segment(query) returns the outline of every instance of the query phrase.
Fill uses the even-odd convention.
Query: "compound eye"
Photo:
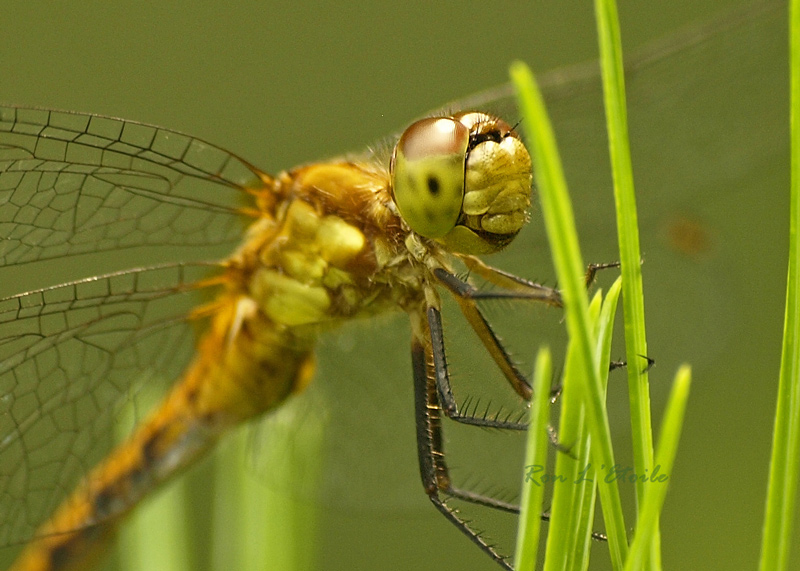
[[[452,230],[460,217],[465,190],[465,164],[470,138],[469,128],[453,118],[426,118],[414,123],[404,131],[394,150],[392,161],[393,197],[402,217],[414,232],[430,239],[440,238]]]

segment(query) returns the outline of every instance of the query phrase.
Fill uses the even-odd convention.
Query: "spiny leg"
[[[621,267],[621,264],[618,260],[617,262],[603,263],[590,263],[587,267],[584,279],[585,286],[588,288],[593,284],[598,272],[608,269]]]
[[[483,299],[500,297],[535,300],[544,302],[555,307],[563,307],[563,302],[560,293],[557,289],[542,285],[489,265],[474,256],[461,256],[460,258],[470,271],[480,276],[487,281],[505,290],[498,292],[479,292],[472,287],[476,294],[475,299]]]
[[[460,257],[467,267],[491,283],[504,289],[500,291],[482,292],[477,290],[469,284],[442,269],[436,269],[434,273],[442,285],[454,294],[462,311],[513,386],[514,382],[487,343],[490,338],[499,345],[499,341],[489,328],[488,335],[483,335],[475,325],[479,320],[470,318],[467,312],[474,312],[489,327],[474,302],[478,300],[501,299],[516,299],[543,302],[556,307],[563,307],[559,291],[530,281],[486,264],[478,258],[471,256]],[[584,281],[587,288],[591,286],[600,271],[620,267],[620,261],[607,263],[592,263],[587,266]],[[655,364],[655,360],[645,355],[638,356],[646,360],[646,365],[642,372],[646,372]],[[611,361],[610,370],[627,366],[626,361]],[[555,387],[551,394],[551,398],[557,398],[561,388]],[[501,345],[498,349],[500,353],[505,353]]]
[[[480,274],[488,279],[491,274],[497,279],[492,281],[504,289],[497,291],[483,292],[441,268],[434,270],[434,275],[440,283],[452,293],[462,313],[516,393],[527,401],[531,399],[531,386],[525,375],[517,367],[477,305],[477,300],[506,299],[513,299],[542,302],[560,307],[561,303],[560,295],[557,290],[526,281],[481,263],[482,272],[494,272]],[[511,284],[514,289],[508,289]]]
[[[506,430],[527,430],[527,422],[494,416],[467,414],[459,411],[451,386],[447,364],[442,323],[440,313],[435,307],[428,307],[427,315],[436,384],[442,409],[446,416],[452,420],[467,425]],[[528,390],[522,397],[529,401],[531,394],[530,384],[513,362],[483,316],[474,304],[469,305],[478,320],[473,327],[512,386]],[[572,457],[570,449],[559,442],[555,428],[548,425],[548,436],[554,447]],[[487,339],[493,343],[488,345]]]
[[[527,429],[527,423],[509,419],[485,416],[474,416],[460,412],[452,390],[446,361],[443,331],[440,312],[435,307],[428,307],[427,312],[427,320],[433,369],[433,376],[441,405],[448,418],[461,423],[470,425],[511,430],[523,430]],[[530,394],[530,384],[509,360],[504,362],[510,370],[519,375],[513,377],[514,381],[519,381],[521,387],[527,387],[528,399]],[[497,347],[507,356],[498,342]]]
[[[525,400],[530,400],[532,393],[530,383],[517,367],[477,305],[477,300],[504,299],[513,299],[542,302],[561,308],[561,299],[558,290],[535,283],[487,265],[477,258],[468,257],[464,261],[469,267],[485,279],[504,289],[498,291],[482,292],[444,269],[438,268],[433,272],[438,281],[452,293],[462,313],[514,390]],[[513,430],[525,430],[527,423],[464,414],[459,411],[451,389],[447,368],[441,320],[438,310],[429,307],[428,318],[431,333],[437,382],[444,411],[448,418],[466,424]],[[559,442],[555,428],[548,425],[548,436],[552,444],[560,451],[572,456],[571,448]],[[615,264],[591,265],[592,277],[597,270],[619,266]],[[560,387],[553,387],[550,399],[555,400],[560,394]]]
[[[498,291],[483,292],[441,268],[434,270],[436,279],[453,294],[462,312],[503,374],[518,394],[527,400],[532,396],[530,383],[517,367],[477,305],[477,300],[513,299],[543,302],[556,307],[563,306],[558,290],[535,283],[487,265],[477,258],[466,257],[465,264],[488,281],[502,288]],[[460,413],[450,384],[445,352],[443,329],[439,310],[431,306],[426,313],[430,344],[432,372],[439,398],[437,409],[453,420],[469,425],[510,430],[527,430],[527,423],[505,419],[477,417]],[[439,448],[442,468],[446,476],[447,487],[443,491],[450,496],[472,503],[512,513],[520,513],[518,505],[466,490],[455,488],[451,485],[444,459],[443,449]],[[552,426],[548,426],[548,436],[557,449],[572,456],[571,451],[558,442],[555,430]],[[598,532],[592,532],[592,539],[604,541],[607,536]],[[542,513],[542,521],[549,521],[549,512]],[[437,423],[441,432],[440,414]],[[415,364],[415,379],[417,374],[417,368]]]
[[[469,522],[460,516],[457,510],[447,505],[445,495],[451,496],[497,508],[513,507],[512,511],[518,514],[518,507],[469,493],[464,493],[452,487],[444,454],[441,420],[442,411],[438,397],[438,392],[433,370],[433,358],[428,339],[424,340],[415,334],[412,343],[412,364],[414,380],[415,416],[418,457],[421,477],[426,494],[437,509],[472,541],[502,567],[509,571],[514,570],[503,556],[476,531],[469,526]],[[424,323],[424,317],[420,316],[419,323]],[[487,501],[474,501],[474,497]]]
[[[562,306],[561,300],[557,290],[546,287],[488,265],[478,258],[473,256],[460,256],[467,267],[488,281],[505,289],[512,291],[530,289],[549,290],[555,293],[554,305]],[[597,274],[601,271],[608,269],[621,267],[621,263],[618,261],[605,263],[592,263],[587,266],[584,278],[585,287],[589,288],[593,284]]]
[[[417,430],[417,442],[419,466],[424,489],[432,502],[441,513],[495,561],[505,569],[513,569],[504,557],[476,531],[469,526],[469,522],[460,516],[457,510],[447,505],[445,496],[474,504],[515,514],[519,514],[519,505],[454,487],[451,480],[445,458],[441,420],[442,408],[439,398],[434,360],[434,353],[430,344],[430,336],[425,337],[426,324],[422,316],[418,315],[414,321],[418,324],[412,344],[412,360],[415,394],[415,419]],[[598,540],[606,540],[605,535],[593,532],[592,537]],[[551,515],[546,512],[541,515],[543,521],[549,521]]]
[[[557,290],[531,282],[489,266],[476,258],[472,258],[468,265],[482,276],[505,289],[498,291],[482,292],[441,268],[434,270],[436,279],[453,294],[462,313],[513,389],[525,400],[530,400],[532,392],[528,379],[517,367],[477,305],[477,300],[498,299],[516,299],[543,302],[557,307],[562,303]],[[524,430],[528,426],[524,422],[460,413],[452,391],[447,370],[442,323],[439,311],[432,307],[427,311],[438,388],[444,411],[448,418],[465,424],[512,430]],[[548,427],[548,435],[556,448],[570,455],[569,450],[558,442],[554,427]]]

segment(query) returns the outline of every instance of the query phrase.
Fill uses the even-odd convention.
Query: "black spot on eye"
[[[429,190],[430,194],[435,196],[439,194],[440,188],[440,184],[437,178],[433,175],[429,175],[426,182]]]

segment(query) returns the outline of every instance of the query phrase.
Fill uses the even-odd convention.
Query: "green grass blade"
[[[546,347],[539,350],[536,360],[533,380],[534,398],[531,408],[531,420],[529,425],[525,461],[526,473],[530,473],[533,467],[546,466],[548,447],[547,428],[549,420],[549,398],[552,367],[550,351]],[[536,567],[541,521],[544,488],[531,478],[526,477],[522,489],[515,558],[516,571],[533,571]]]
[[[800,0],[791,0],[789,10],[790,34],[790,128],[791,146],[790,239],[783,342],[781,364],[763,534],[760,567],[761,571],[780,571],[788,568],[798,481],[800,477],[800,298],[798,268],[800,261],[800,241],[797,236],[800,231]]]
[[[296,418],[285,410],[280,418],[271,418],[267,426],[271,434],[259,434],[267,440],[258,447],[258,462],[271,472],[269,476],[239,467],[232,479],[239,487],[239,504],[229,514],[241,521],[221,521],[221,525],[238,525],[241,533],[239,563],[225,568],[254,569],[280,569],[290,571],[306,571],[320,568],[318,548],[318,525],[320,514],[319,505],[268,487],[262,480],[285,483],[300,481],[309,486],[317,485],[323,475],[323,452],[326,422],[323,414],[318,417],[306,417],[301,431],[295,431]],[[291,432],[291,453],[287,454],[287,443],[282,439]],[[240,455],[240,465],[245,460]]]
[[[580,484],[576,484],[581,478],[581,472],[589,462],[588,435],[581,392],[577,389],[586,382],[578,377],[586,374],[579,357],[576,341],[572,338],[568,346],[562,382],[560,421],[558,432],[559,443],[569,449],[572,455],[561,453],[557,454],[554,473],[553,496],[551,502],[551,514],[544,571],[555,571],[566,569],[573,549],[578,542],[577,534],[579,529],[577,522],[582,501]],[[590,323],[594,326],[601,311],[601,295],[598,291],[589,306]]]
[[[548,237],[565,305],[567,328],[571,338],[575,340],[579,359],[586,373],[587,382],[582,388],[588,423],[592,440],[592,459],[595,465],[614,465],[614,457],[607,414],[604,406],[603,389],[595,364],[595,347],[589,324],[587,296],[583,281],[584,266],[578,245],[575,223],[552,127],[546,113],[541,94],[528,67],[519,62],[512,65],[511,76],[517,88],[520,108],[524,117],[523,125],[531,140],[536,175]],[[598,485],[609,542],[609,549],[614,568],[621,569],[627,553],[626,530],[617,483],[601,480]]]
[[[620,276],[611,286],[604,300],[600,317],[598,321],[598,330],[597,334],[598,354],[600,358],[598,365],[599,375],[607,377],[610,365],[611,348],[613,336],[613,330],[618,302],[622,287],[622,279]]]
[[[191,546],[192,539],[187,519],[187,494],[185,478],[178,477],[145,501],[132,512],[122,527],[117,553],[120,568],[126,571],[139,571],[145,569],[157,569],[165,571],[185,571],[194,568]],[[116,424],[116,435],[119,441],[124,441],[130,436],[129,429],[135,423],[134,406],[130,406],[121,413]],[[145,391],[141,392],[137,401],[137,407],[150,408],[157,403],[156,397]]]
[[[153,498],[137,509],[126,523],[120,538],[118,553],[121,568],[127,571],[139,571],[145,569],[157,569],[167,571],[187,571],[192,568],[191,541],[186,522],[186,514],[187,496],[183,479],[178,479],[170,484]]]
[[[639,474],[647,473],[653,467],[653,449],[648,378],[646,368],[637,364],[642,362],[640,356],[648,354],[645,331],[643,291],[637,215],[628,131],[621,39],[616,7],[614,0],[596,0],[595,7],[600,47],[600,57],[610,154],[614,185],[623,290],[623,297],[626,350],[633,449],[635,471]],[[656,527],[652,550],[651,568],[660,569],[660,550],[659,531]],[[638,506],[642,503],[645,486],[641,483],[636,483]]]
[[[219,444],[215,453],[214,461],[215,475],[213,517],[212,568],[264,569],[270,561],[271,545],[276,540],[265,535],[265,530],[269,528],[273,506],[266,488],[254,480],[257,476],[246,467],[249,448],[250,427],[241,427]],[[281,545],[285,549],[292,549],[293,545]]]
[[[641,504],[634,537],[624,571],[633,571],[643,568],[650,554],[650,543],[658,537],[654,533],[657,528],[661,509],[663,505],[668,486],[668,475],[672,473],[691,383],[691,369],[684,364],[677,373],[673,385],[662,423],[658,448],[655,455],[655,466],[659,471],[653,480],[644,483],[645,494]],[[652,471],[646,473],[653,475]]]
[[[589,442],[587,438],[585,444],[579,455],[579,464],[583,466],[586,472],[577,486],[576,496],[580,503],[575,507],[576,521],[576,543],[569,548],[568,569],[588,570],[591,541],[591,535],[593,531],[595,503],[597,493],[596,470],[586,470],[589,459]],[[605,391],[608,378],[614,322],[621,288],[621,278],[618,278],[612,285],[603,301],[601,312],[597,322],[597,343],[599,360],[598,369]],[[593,477],[590,472],[596,473]]]

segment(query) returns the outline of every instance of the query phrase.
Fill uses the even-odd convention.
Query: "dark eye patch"
[[[440,184],[438,178],[430,174],[427,178],[427,184],[428,190],[430,194],[435,196],[439,194],[440,188]]]

